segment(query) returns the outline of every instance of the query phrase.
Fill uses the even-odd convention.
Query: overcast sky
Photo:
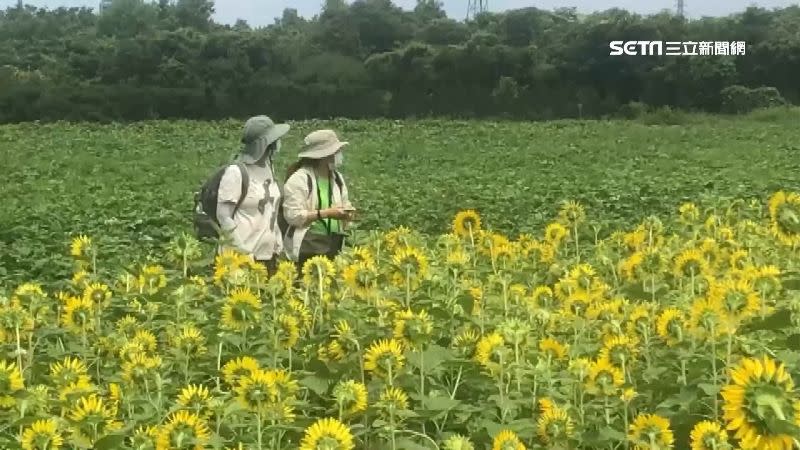
[[[241,18],[254,26],[271,24],[275,17],[280,16],[284,8],[291,7],[297,9],[300,14],[306,17],[312,17],[320,11],[323,0],[216,0],[216,21],[224,23],[232,23]],[[617,7],[644,14],[654,13],[664,9],[674,9],[676,0],[655,1],[651,0],[546,0],[542,1],[520,0],[488,0],[490,10],[495,11],[532,6],[548,10],[560,7],[576,7],[579,12],[585,13]],[[784,7],[798,4],[798,0],[685,0],[685,9],[689,17],[714,16],[725,15],[743,10],[748,6],[753,5],[767,8]],[[100,0],[26,0],[25,3],[51,8],[62,6],[86,6],[96,8]],[[463,19],[466,13],[468,0],[443,0],[448,16],[458,19]],[[416,4],[416,0],[394,0],[395,4],[411,9]],[[0,9],[16,4],[16,0],[0,0]]]

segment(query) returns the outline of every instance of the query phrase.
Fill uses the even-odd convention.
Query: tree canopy
[[[771,10],[754,7],[726,17],[685,20],[667,11],[648,17],[617,9],[581,16],[573,9],[544,10],[532,8],[482,14],[470,21],[449,19],[437,0],[420,0],[412,11],[403,10],[388,0],[326,0],[319,14],[309,21],[289,8],[271,25],[254,29],[242,20],[230,26],[213,22],[214,4],[209,0],[183,0],[148,3],[141,0],[110,0],[99,13],[85,8],[44,9],[14,6],[0,12],[0,122],[40,120],[136,120],[154,118],[220,119],[264,112],[284,119],[446,116],[451,117],[503,116],[526,119],[605,116],[645,107],[669,107],[713,112],[748,109],[751,104],[800,101],[800,6]],[[617,40],[710,41],[746,41],[745,56],[610,56],[608,43]]]

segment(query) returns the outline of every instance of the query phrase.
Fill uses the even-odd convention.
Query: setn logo
[[[610,55],[612,56],[627,55],[635,56],[636,55],[662,55],[663,49],[662,45],[664,41],[612,41],[608,44],[611,50]]]

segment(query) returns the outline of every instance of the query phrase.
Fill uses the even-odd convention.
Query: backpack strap
[[[333,171],[334,178],[338,188],[341,194],[343,192],[343,188],[344,182],[339,172],[337,171]]]
[[[309,198],[311,197],[311,193],[313,189],[313,182],[312,177],[310,173],[306,172],[307,177],[307,181],[308,193],[307,198]]]
[[[232,216],[237,212],[244,200],[248,192],[249,188],[249,174],[246,169],[243,163],[240,162],[235,165],[240,169],[241,175],[241,194],[237,202],[233,211]]]

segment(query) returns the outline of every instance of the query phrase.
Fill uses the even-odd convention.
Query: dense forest
[[[327,0],[318,15],[308,21],[289,8],[270,26],[253,29],[244,21],[225,26],[212,21],[214,4],[207,0],[145,2],[141,0],[112,0],[99,12],[84,8],[40,9],[25,5],[0,11],[0,122],[67,120],[135,120],[157,118],[219,119],[267,112],[280,119],[449,116],[454,117],[508,117],[530,119],[624,115],[664,107],[715,112],[739,112],[770,104],[800,102],[800,6],[771,10],[753,7],[728,17],[687,20],[668,12],[644,17],[617,9],[582,16],[569,8],[547,11],[531,7],[499,13],[484,13],[468,21],[449,19],[437,0],[420,0],[413,12],[401,9],[388,0]],[[610,56],[608,44],[614,40],[715,41],[745,41],[748,47],[744,56]]]

